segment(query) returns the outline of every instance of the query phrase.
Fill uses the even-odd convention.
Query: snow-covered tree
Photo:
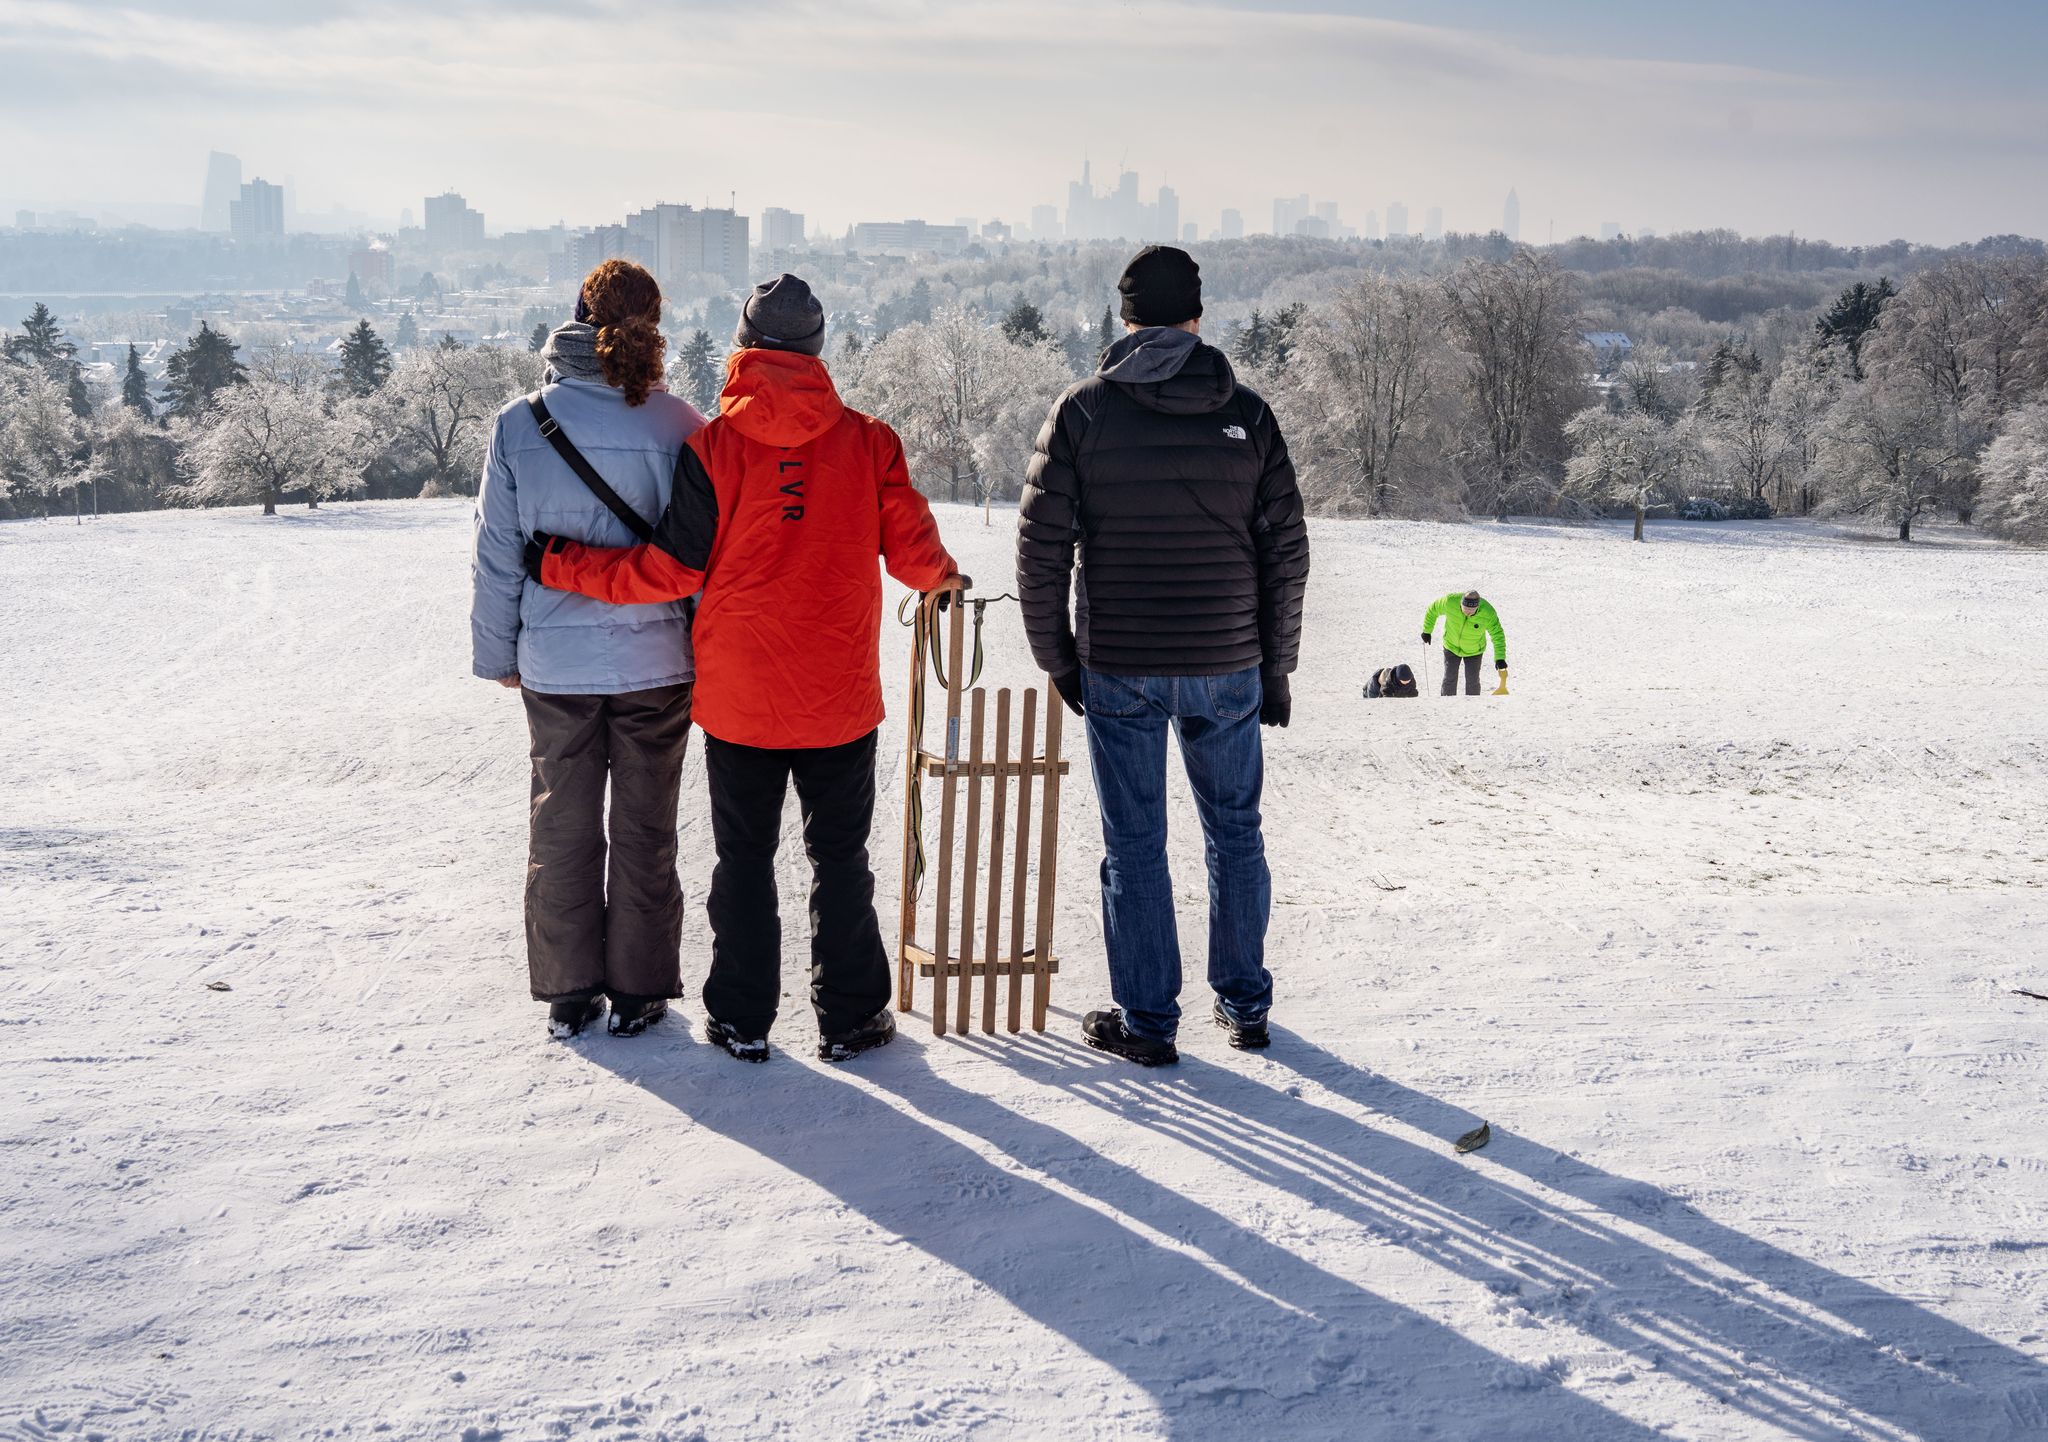
[[[1705,470],[1728,492],[1760,505],[1768,503],[1768,493],[1778,485],[1792,448],[1785,419],[1773,396],[1773,378],[1752,349],[1730,346],[1715,354],[1696,411],[1695,424]]]
[[[716,347],[710,334],[701,327],[693,330],[678,348],[671,370],[670,388],[709,417],[717,415],[723,382],[723,356]]]
[[[246,380],[246,367],[237,357],[238,346],[203,320],[198,332],[168,358],[165,371],[166,416],[192,420],[209,408],[222,390]]]
[[[1000,330],[956,307],[942,307],[928,323],[907,325],[869,347],[848,401],[890,423],[901,434],[912,475],[929,487],[942,478],[947,498],[958,501],[970,495],[988,505],[996,496],[1020,492],[1032,440],[1052,402],[1072,380],[1060,351],[1052,344],[1018,345]]]
[[[1829,486],[1823,509],[1830,514],[1881,516],[1897,525],[1900,541],[1911,541],[1914,520],[1955,499],[1959,474],[1969,459],[1956,451],[1950,419],[1937,397],[1910,376],[1894,371],[1877,371],[1860,384],[1850,385],[1827,413],[1821,429],[1815,467]]]
[[[527,352],[439,344],[417,347],[405,353],[374,401],[381,426],[426,472],[423,495],[473,494],[478,486],[493,417],[506,402],[538,384],[539,359]]]
[[[1564,491],[1602,505],[1629,506],[1633,517],[1633,540],[1645,541],[1645,518],[1650,509],[1674,503],[1683,497],[1686,478],[1698,455],[1689,424],[1669,422],[1648,410],[1594,407],[1581,411],[1564,429],[1573,449],[1565,471]]]
[[[321,499],[360,491],[364,470],[376,451],[376,440],[361,401],[345,401],[330,408],[314,375],[286,366],[259,366],[244,383],[223,390],[200,419],[175,422],[183,447],[180,458],[187,499],[202,505],[261,503],[265,517],[275,515],[278,502],[289,493],[301,493],[314,508]]]
[[[1325,460],[1334,462],[1339,496],[1375,516],[1389,513],[1401,487],[1401,458],[1452,360],[1445,341],[1442,301],[1436,288],[1424,282],[1373,275],[1340,293],[1333,303],[1302,325],[1299,340],[1297,413],[1307,420],[1308,432],[1292,448],[1313,467]],[[1254,311],[1254,327],[1264,328],[1263,318]]]
[[[394,363],[389,349],[366,318],[361,320],[342,342],[335,382],[343,395],[358,398],[368,396],[381,388],[391,375]]]
[[[7,366],[0,376],[0,479],[0,492],[23,492],[41,498],[45,514],[50,514],[58,498],[70,490],[75,514],[83,514],[83,489],[97,475],[87,423],[75,412],[69,386],[38,365]]]
[[[2048,399],[2008,413],[2000,433],[1984,451],[1980,468],[1980,491],[1977,518],[1986,528],[2029,545],[2048,546]]]

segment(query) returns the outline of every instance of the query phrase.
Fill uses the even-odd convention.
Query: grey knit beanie
[[[825,318],[821,306],[803,279],[786,273],[756,286],[744,305],[734,336],[737,346],[785,350],[815,356],[821,354],[825,339]]]

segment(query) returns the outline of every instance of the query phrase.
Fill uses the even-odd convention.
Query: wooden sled
[[[988,695],[964,669],[967,607],[975,607],[977,673],[982,602],[956,594],[943,612],[936,591],[919,598],[913,626],[897,1008],[912,1010],[917,977],[931,978],[933,1034],[969,1033],[978,1014],[981,1032],[995,1034],[1001,999],[1008,1033],[1022,1028],[1024,978],[1031,977],[1030,1026],[1036,1032],[1045,1030],[1052,978],[1059,971],[1051,936],[1056,890],[1059,790],[1069,764],[1060,758],[1062,706],[1048,685],[1021,692],[1021,723],[1012,750],[1012,691],[995,692],[992,749],[986,730]],[[917,941],[922,884],[925,879],[924,800],[930,782],[938,791],[935,903],[929,947]],[[926,747],[926,665],[933,665],[945,687],[943,744],[936,750]],[[1030,865],[1034,806],[1038,817],[1037,866]],[[936,667],[942,625],[946,665]],[[1043,712],[1043,752],[1037,750],[1041,708]]]

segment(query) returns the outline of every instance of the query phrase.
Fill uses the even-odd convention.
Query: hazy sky
[[[388,218],[449,186],[463,191],[495,230],[549,222],[598,223],[657,200],[787,206],[835,230],[856,219],[1026,218],[1032,203],[1060,203],[1085,150],[1102,181],[1126,160],[1149,194],[1163,177],[1206,234],[1225,205],[1263,229],[1280,193],[1338,200],[1349,222],[1403,199],[1416,227],[1433,204],[1453,229],[1490,229],[1510,184],[1520,190],[1525,240],[1593,231],[1603,219],[1665,231],[1712,225],[1853,240],[1952,241],[2009,231],[2048,235],[2048,91],[2036,74],[2048,46],[2048,4],[1978,0],[1719,0],[1711,6],[1524,0],[1154,3],[1150,0],[744,0],[713,5],[509,0],[149,0],[133,4],[0,0],[0,206],[197,205],[209,148],[238,153],[247,176],[295,180],[302,210],[339,204]]]

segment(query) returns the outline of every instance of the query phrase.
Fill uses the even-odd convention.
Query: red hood
[[[750,440],[775,447],[795,447],[813,440],[836,424],[844,409],[823,362],[814,356],[761,348],[745,348],[729,358],[727,379],[721,394],[720,416]]]

